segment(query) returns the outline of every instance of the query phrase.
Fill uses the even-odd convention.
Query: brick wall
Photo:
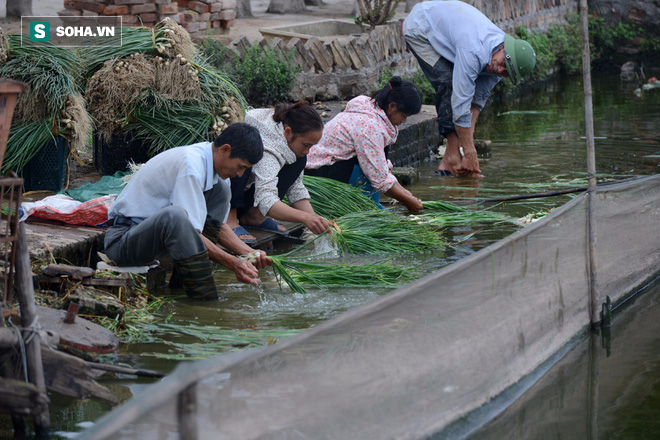
[[[401,24],[397,22],[381,26],[374,30],[358,37],[337,39],[327,42],[312,37],[306,41],[296,38],[285,41],[279,38],[264,38],[252,43],[245,37],[239,37],[228,43],[228,48],[239,56],[245,53],[246,48],[252,46],[268,46],[277,53],[294,52],[293,63],[301,67],[301,73],[297,76],[294,88],[288,96],[293,101],[301,99],[315,100],[320,99],[348,99],[363,93],[368,93],[378,80],[380,74],[387,68],[395,74],[410,76],[418,70],[418,63],[407,50],[400,29]]]
[[[169,18],[182,26],[192,35],[210,29],[225,33],[233,25],[236,14],[236,0],[96,0],[64,0],[64,9],[57,13],[61,16],[122,16],[122,25],[137,25],[152,26],[161,19]]]

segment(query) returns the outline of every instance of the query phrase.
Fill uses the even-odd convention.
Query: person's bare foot
[[[235,232],[238,238],[247,243],[252,243],[256,242],[256,238],[250,234],[245,230],[241,226],[237,218],[237,214],[236,209],[231,209],[229,214],[227,220],[226,224]],[[237,228],[243,229],[241,230]]]

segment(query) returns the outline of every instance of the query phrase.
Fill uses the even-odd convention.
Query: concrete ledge
[[[96,252],[103,249],[103,241],[106,228],[96,227],[98,228],[69,225],[57,222],[39,221],[26,222],[25,227],[27,235],[29,253],[32,260],[50,260],[51,252],[54,257],[65,261],[69,264],[79,266],[89,266],[91,261],[96,263],[97,257]]]

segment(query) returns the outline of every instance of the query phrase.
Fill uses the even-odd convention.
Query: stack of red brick
[[[61,16],[123,16],[122,23],[126,25],[140,25],[151,26],[162,19],[169,18],[184,27],[189,33],[193,34],[210,29],[225,32],[233,25],[236,14],[236,0],[92,0],[64,0],[64,9],[57,13]]]

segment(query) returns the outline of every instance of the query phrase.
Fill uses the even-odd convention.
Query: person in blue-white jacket
[[[461,1],[425,1],[414,6],[404,21],[402,29],[407,46],[419,62],[420,66],[436,91],[435,100],[440,135],[447,139],[447,150],[436,172],[442,176],[481,177],[481,172],[474,143],[474,130],[480,111],[484,108],[492,90],[502,77],[508,77],[515,85],[533,70],[536,57],[533,49],[529,43],[506,34],[477,9]]]

